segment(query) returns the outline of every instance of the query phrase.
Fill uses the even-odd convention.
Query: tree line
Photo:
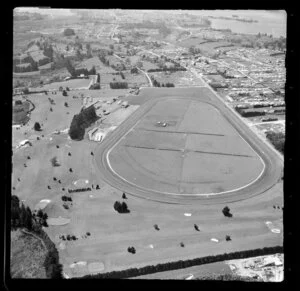
[[[89,186],[88,188],[84,188],[74,189],[68,189],[68,193],[81,192],[91,191],[91,189]]]
[[[149,72],[165,72],[167,71],[171,72],[182,71],[186,71],[186,68],[180,67],[173,67],[167,68],[169,67],[162,67],[164,68],[150,69],[146,71]]]
[[[128,89],[128,83],[126,82],[110,82],[109,85],[110,83],[110,88],[113,89]]]
[[[209,256],[186,260],[181,260],[173,262],[169,262],[160,264],[147,266],[139,268],[132,268],[124,270],[118,271],[114,271],[106,273],[101,273],[93,275],[87,275],[76,279],[113,279],[111,278],[119,279],[123,279],[128,278],[160,272],[181,269],[199,265],[212,263],[221,261],[237,259],[241,259],[258,256],[274,254],[283,252],[283,246],[276,246],[274,247],[267,247],[258,249],[242,251],[237,252],[220,254],[221,255]]]

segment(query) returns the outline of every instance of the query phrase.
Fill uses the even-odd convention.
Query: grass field
[[[161,192],[202,194],[203,193],[215,193],[232,190],[249,184],[259,176],[263,169],[263,165],[258,156],[222,116],[220,112],[209,104],[185,99],[159,101],[151,109],[113,149],[108,158],[112,168],[117,174],[130,183],[146,189],[153,189]],[[167,121],[170,125],[166,127],[156,127],[156,121]]]
[[[71,277],[89,274],[97,263],[104,266],[103,272],[183,259],[192,258],[228,252],[282,244],[282,233],[278,234],[272,233],[265,223],[267,221],[277,222],[282,216],[282,211],[272,208],[274,204],[283,206],[282,181],[259,196],[237,202],[206,205],[197,204],[179,205],[155,202],[135,197],[127,193],[127,204],[130,210],[129,214],[119,214],[113,209],[114,201],[122,201],[122,191],[109,185],[99,177],[95,157],[91,155],[92,150],[96,154],[97,143],[85,139],[78,142],[70,140],[67,134],[51,134],[56,130],[62,130],[68,128],[74,114],[79,112],[81,107],[81,99],[72,99],[73,95],[79,96],[83,94],[106,100],[128,93],[129,90],[79,90],[65,98],[61,95],[43,94],[29,95],[28,97],[37,107],[32,111],[30,123],[18,130],[13,129],[13,143],[26,139],[32,140],[32,147],[26,147],[14,150],[13,155],[12,192],[33,209],[43,199],[51,200],[44,210],[50,218],[70,218],[70,223],[60,226],[51,225],[45,230],[56,245],[66,274]],[[174,126],[185,131],[194,125],[190,123],[198,114],[199,129],[220,134],[219,130],[226,130],[229,135],[234,133],[226,125],[218,127],[221,117],[210,112],[214,119],[216,126],[206,122],[203,111],[198,112],[196,103],[192,107],[187,99],[185,103],[175,102],[169,115],[171,121],[178,121]],[[178,148],[185,144],[185,135],[159,132],[149,133],[150,135],[141,135],[141,143],[150,139],[156,145]],[[163,90],[165,96],[172,97],[182,91],[171,89],[143,89],[140,95],[123,98],[133,105],[141,105]],[[143,126],[151,126],[151,120],[156,117],[160,118],[170,103],[163,101],[143,122]],[[92,191],[67,194],[67,189],[76,189],[74,182],[80,179],[89,180],[87,185]],[[200,138],[191,137],[189,143],[189,148],[210,147]],[[61,198],[64,194],[72,197],[73,202],[69,209],[65,209]],[[222,209],[227,204],[234,216],[229,219],[223,216]],[[74,235],[79,239],[75,241],[63,241],[58,237],[62,235]],[[42,123],[43,132],[34,132],[32,128],[36,120]],[[210,141],[213,150],[218,150],[217,136],[212,136]],[[223,150],[230,151],[232,146],[230,142],[223,140]],[[60,166],[54,168],[49,160],[56,156]],[[135,255],[126,252],[129,246],[134,246],[137,251]],[[55,104],[51,113],[48,97],[54,98]],[[184,95],[189,94],[197,96],[195,89],[186,89]],[[177,166],[165,175],[178,175]],[[232,242],[226,242],[224,237],[228,234],[232,237]],[[157,157],[160,164],[169,157]],[[193,224],[199,224],[200,232],[195,231]],[[219,239],[219,243],[214,243],[209,240],[213,237]],[[153,224],[159,224],[160,232],[154,229]],[[246,148],[235,145],[244,154]],[[136,144],[135,129],[131,134]],[[69,108],[64,107],[64,102],[68,102]],[[186,217],[183,213],[190,213],[191,217]],[[86,262],[75,266],[74,262]],[[94,185],[99,185],[100,189],[96,190]],[[180,242],[185,244],[184,248],[180,247]],[[147,159],[148,153],[141,158]],[[42,140],[35,140],[38,135]],[[120,123],[116,115],[116,122]],[[90,231],[90,236],[85,235]],[[52,180],[55,176],[57,181]],[[73,171],[69,172],[70,167]],[[153,248],[148,247],[152,244]]]
[[[11,231],[11,266],[10,272],[12,278],[35,278],[41,279],[46,278],[46,273],[45,269],[43,265],[48,251],[43,245],[40,240],[28,234],[22,233],[20,229],[15,231]]]

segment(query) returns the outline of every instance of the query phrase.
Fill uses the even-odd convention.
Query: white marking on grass
[[[93,198],[93,195],[89,195],[90,198]]]
[[[122,139],[123,138],[119,138],[119,140],[107,151],[106,157],[107,163],[111,171],[122,180],[129,184],[134,186],[138,188],[141,188],[145,190],[154,192],[159,194],[163,194],[177,196],[189,195],[198,196],[210,196],[217,195],[234,192],[245,188],[253,184],[261,177],[265,170],[265,164],[263,160],[247,141],[245,141],[234,127],[235,126],[231,125],[236,131],[238,134],[254,152],[259,158],[263,164],[263,168],[261,172],[258,176],[258,177],[249,183],[241,187],[226,191],[219,192],[215,193],[200,193],[202,194],[187,193],[183,194],[166,192],[162,192],[147,188],[139,186],[138,185],[131,182],[119,175],[112,167],[109,160],[109,156],[112,150],[119,144]],[[140,119],[121,137],[125,138],[128,133],[135,127],[140,120]],[[136,180],[136,178],[133,179]]]
[[[184,279],[186,280],[190,280],[194,278],[194,276],[195,275],[191,274],[186,278]]]
[[[215,238],[211,238],[211,241],[216,242],[217,242],[218,244],[219,240]]]
[[[154,247],[151,243],[149,246],[152,250]]]
[[[184,216],[188,216],[189,217],[193,215],[190,213],[184,213]]]
[[[280,233],[281,232],[280,229],[272,229],[270,230],[274,233]]]

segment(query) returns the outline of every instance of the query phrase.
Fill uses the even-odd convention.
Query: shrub
[[[65,91],[64,89],[62,95],[64,96],[68,96],[66,89]]]
[[[57,160],[57,157],[54,157],[50,160],[53,167],[56,167],[60,166],[60,165]]]
[[[227,241],[231,241],[231,237],[228,235],[227,234],[225,238],[226,240]]]

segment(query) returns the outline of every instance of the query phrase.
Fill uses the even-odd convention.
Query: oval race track
[[[112,186],[120,190],[129,194],[147,199],[168,203],[191,204],[197,203],[206,204],[211,204],[231,202],[246,199],[260,194],[271,188],[281,178],[282,170],[282,162],[274,152],[266,145],[234,114],[206,88],[195,88],[183,89],[177,88],[175,89],[166,89],[162,90],[152,89],[153,91],[148,90],[148,95],[152,95],[143,105],[128,118],[103,141],[97,148],[95,154],[95,166],[98,170],[99,177]],[[116,164],[110,161],[110,155],[113,150],[125,135],[133,128],[135,128],[137,123],[159,102],[166,100],[183,100],[200,101],[204,104],[209,104],[217,109],[222,115],[238,133],[251,147],[260,157],[264,165],[255,178],[241,187],[235,187],[227,189],[223,191],[206,191],[199,193],[189,192],[172,192],[163,190],[159,191],[159,186],[155,189],[150,189],[144,186],[141,181],[129,181],[123,177],[122,173],[118,172],[114,168]],[[126,173],[126,164],[125,169],[123,173]]]

